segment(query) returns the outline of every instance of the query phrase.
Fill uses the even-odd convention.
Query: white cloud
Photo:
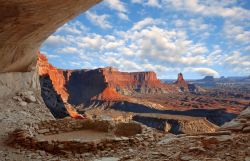
[[[104,1],[110,9],[116,10],[118,13],[118,17],[124,20],[129,20],[127,13],[127,9],[125,5],[122,1],[118,0],[104,0]]]
[[[161,7],[158,0],[148,0],[148,2],[146,3],[148,6],[155,7],[159,7],[160,8]]]
[[[228,67],[242,74],[245,74],[249,75],[250,73],[250,55],[244,55],[237,51],[232,52],[234,53],[224,56],[223,59],[225,67]]]
[[[131,0],[132,3],[142,3],[144,1],[142,0]]]
[[[64,47],[66,48],[62,48],[59,52],[61,53],[65,53],[70,54],[77,53],[78,51],[78,49],[73,47]]]
[[[57,53],[57,56],[66,55],[61,53],[72,53],[79,60],[73,61],[69,64],[77,67],[79,66],[89,68],[104,66],[113,66],[124,71],[143,71],[148,70],[157,72],[158,76],[162,78],[171,76],[178,72],[188,69],[190,70],[186,72],[192,72],[197,73],[203,76],[208,75],[219,76],[219,74],[215,69],[227,69],[229,72],[234,71],[247,73],[250,69],[250,56],[245,52],[249,51],[249,33],[246,29],[247,23],[244,27],[232,20],[226,20],[223,28],[215,28],[222,29],[222,34],[212,38],[214,33],[217,34],[213,23],[204,18],[194,18],[190,15],[182,17],[175,16],[158,19],[147,17],[137,22],[131,21],[134,19],[129,20],[127,15],[128,11],[124,3],[121,3],[123,7],[111,8],[117,11],[117,16],[129,23],[127,26],[119,26],[115,28],[108,20],[112,18],[111,15],[99,15],[94,12],[87,12],[87,18],[95,25],[105,29],[114,28],[114,30],[107,30],[111,33],[102,32],[98,35],[98,30],[94,33],[83,31],[89,30],[80,22],[75,22],[69,23],[62,27],[56,34],[51,36],[46,42],[47,46],[53,47],[53,53]],[[205,1],[199,2],[194,0],[186,1],[176,0],[176,6],[186,3],[190,6],[201,8],[195,11],[201,15],[206,15],[201,6],[205,6],[214,7],[214,0],[210,6]],[[228,54],[227,52],[233,49],[227,49],[234,45],[228,46],[225,50],[225,37],[229,40],[240,42],[247,42],[242,46],[237,46],[239,51]],[[201,38],[211,34],[212,41],[215,41],[217,45],[213,45],[214,42],[208,43]],[[149,0],[132,0],[133,3],[143,3],[144,7]],[[110,1],[106,2],[113,6],[119,5],[121,1]],[[225,5],[220,4],[216,7],[225,8]],[[245,50],[241,54],[240,50]],[[211,14],[218,16],[220,14]],[[126,28],[132,25],[130,29]],[[66,33],[68,35],[62,36]]]
[[[73,21],[75,22],[71,22],[67,23],[58,29],[57,32],[63,32],[69,34],[78,34],[78,35],[83,33],[84,32],[85,32],[89,29],[83,25],[80,21]]]
[[[240,43],[249,43],[250,41],[250,31],[243,30],[245,29],[244,28],[240,26],[236,25],[229,21],[226,21],[223,28],[223,34],[227,37],[229,41],[233,40]]]
[[[134,51],[134,55],[136,54],[143,58],[151,60],[151,61],[169,63],[177,65],[188,65],[205,64],[209,64],[204,54],[208,51],[206,47],[202,44],[195,44],[191,41],[187,39],[186,34],[180,31],[170,30],[163,29],[155,26],[143,29],[139,31],[130,31],[124,34],[132,42],[139,47]]]
[[[93,23],[91,24],[93,24],[99,27],[104,29],[108,29],[112,28],[112,26],[108,21],[107,19],[109,18],[109,15],[105,14],[101,15],[97,15],[96,13],[93,13],[89,11],[87,12],[86,13],[87,18]]]
[[[122,40],[118,40],[116,41],[110,41],[105,44],[104,48],[109,49],[113,49],[124,45],[124,41]]]
[[[127,12],[127,10],[124,4],[124,3],[119,0],[105,0],[105,3],[107,3],[109,8],[114,9],[112,10],[116,10],[120,12]]]
[[[48,47],[55,48],[61,45],[69,44],[68,43],[68,42],[64,36],[56,35],[51,35],[44,43],[44,45]]]
[[[236,19],[242,19],[246,18],[249,19],[250,11],[240,7],[233,7],[229,6],[233,3],[227,3],[227,1],[225,0],[221,3],[218,3],[218,1],[212,0],[212,1],[192,0],[162,0],[163,4],[169,8],[173,8],[177,10],[186,11],[193,13],[196,13],[201,14],[207,16],[215,16],[228,17]]]
[[[105,40],[101,35],[93,34],[83,37],[81,37],[77,38],[77,45],[80,47],[87,48],[91,48],[99,50],[102,48],[103,44],[105,44],[106,41]]]
[[[188,68],[187,71],[189,70],[199,74],[202,76],[210,76],[219,77],[219,73],[216,71],[210,68]]]
[[[156,20],[150,17],[148,17],[138,22],[134,23],[133,28],[132,26],[132,30],[139,30],[147,26],[151,25],[155,25],[161,23],[161,21],[160,20]]]
[[[196,45],[191,46],[190,51],[194,54],[203,54],[207,52],[208,52],[208,50],[204,45],[200,44],[196,44]]]
[[[250,52],[250,45],[246,47],[245,48],[244,50]]]
[[[155,7],[160,8],[161,6],[159,0],[131,0],[132,3],[136,3],[148,6],[153,7]]]
[[[124,20],[129,20],[128,16],[125,14],[121,12],[119,14],[118,12],[118,17],[119,17]]]

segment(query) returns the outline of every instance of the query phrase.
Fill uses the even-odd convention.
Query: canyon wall
[[[135,93],[146,93],[151,94],[160,93],[172,90],[172,91],[176,91],[175,87],[171,85],[167,85],[160,82],[157,78],[155,73],[151,71],[149,72],[135,72],[131,73],[125,72],[121,72],[111,67],[101,68],[96,69],[92,70],[66,70],[58,69],[49,64],[48,60],[45,55],[39,53],[38,62],[38,68],[40,78],[47,77],[50,79],[54,89],[64,102],[67,102],[71,104],[77,105],[88,102],[92,100],[110,101],[125,100],[130,96]]]

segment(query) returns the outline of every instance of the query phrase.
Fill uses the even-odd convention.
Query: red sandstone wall
[[[65,89],[66,80],[64,76],[64,71],[56,68],[52,66],[52,65],[48,63],[48,61],[47,57],[39,52],[38,55],[38,59],[37,63],[38,67],[38,71],[40,76],[47,75],[49,76],[51,80],[53,85],[56,92],[61,95],[63,101],[66,102],[67,102],[69,94],[68,93],[66,87]],[[69,76],[70,74],[70,72],[66,72],[68,73]]]
[[[142,88],[162,90],[171,91],[177,91],[176,85],[168,85],[161,83],[159,79],[157,79],[156,73],[152,71],[146,72],[135,72],[131,73],[125,72],[121,72],[115,69],[110,67],[91,70],[64,70],[58,69],[49,64],[47,57],[39,52],[38,56],[39,76],[49,75],[56,92],[61,95],[63,102],[71,102],[77,104],[89,100],[99,100],[112,101],[119,100],[128,98],[116,92],[116,88],[125,89],[129,91],[134,92],[134,90],[139,87]]]
[[[140,85],[145,85],[154,87],[158,87],[162,86],[161,82],[157,79],[156,74],[156,73],[152,71],[146,72],[134,72],[130,73],[126,72],[121,72],[112,68],[108,67],[109,68],[103,68],[101,69],[106,81],[109,85],[114,86],[126,87]]]

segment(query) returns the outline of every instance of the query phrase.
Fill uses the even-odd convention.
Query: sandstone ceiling
[[[0,0],[0,73],[5,72],[21,72],[30,71],[34,65],[36,61],[36,54],[39,49],[40,45],[58,28],[71,19],[83,12],[87,10],[94,5],[100,2],[102,0],[6,0]]]

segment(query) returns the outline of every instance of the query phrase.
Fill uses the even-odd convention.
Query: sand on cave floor
[[[54,140],[61,141],[68,141],[80,139],[82,141],[87,141],[85,142],[98,140],[105,139],[114,138],[115,136],[115,135],[111,133],[98,131],[92,130],[81,130],[79,131],[63,132],[63,133],[47,135],[39,135],[38,134],[37,139],[42,140],[46,140],[50,141]]]

